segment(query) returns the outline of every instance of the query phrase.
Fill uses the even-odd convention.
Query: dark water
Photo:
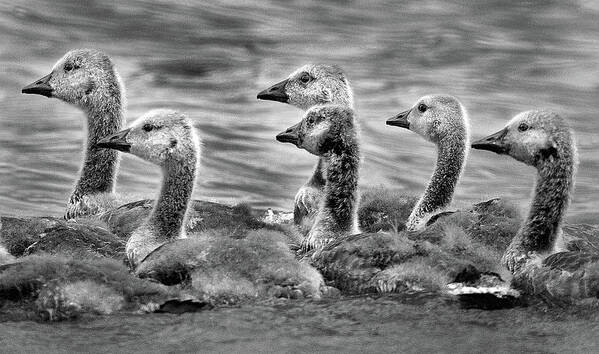
[[[457,96],[468,109],[474,138],[494,132],[519,111],[543,106],[567,115],[578,136],[580,160],[576,189],[568,219],[596,223],[599,207],[596,173],[599,169],[599,140],[596,129],[599,109],[599,3],[593,0],[517,1],[371,1],[216,1],[208,4],[181,0],[145,2],[72,1],[0,1],[0,7],[0,213],[18,215],[61,215],[79,166],[84,135],[84,116],[80,111],[57,100],[20,94],[20,88],[45,74],[67,50],[80,47],[100,48],[112,56],[127,88],[129,122],[150,108],[171,107],[189,114],[200,128],[205,147],[196,197],[232,203],[243,202],[288,210],[296,190],[310,174],[316,158],[303,151],[275,142],[274,135],[299,120],[301,111],[279,103],[256,101],[256,93],[308,62],[337,63],[345,69],[355,89],[356,106],[362,125],[363,154],[362,185],[388,185],[416,194],[421,192],[433,168],[435,148],[411,132],[384,125],[386,118],[409,107],[421,94],[448,93]],[[27,323],[0,325],[2,337],[38,350],[89,349],[88,344],[108,343],[115,350],[137,349],[140,342],[159,348],[247,351],[267,348],[271,344],[290,351],[357,349],[417,351],[450,348],[479,351],[483,348],[502,351],[584,351],[596,344],[597,321],[556,319],[525,310],[483,313],[438,307],[432,310],[387,299],[383,304],[365,299],[331,304],[299,304],[293,308],[247,307],[195,315],[110,318],[52,326]],[[504,196],[527,203],[535,171],[511,159],[482,151],[472,151],[454,202],[460,206],[492,196]],[[132,157],[123,157],[117,191],[152,196],[160,175],[155,167]]]
[[[33,351],[42,352],[195,352],[244,353],[265,352],[368,352],[421,353],[425,352],[512,353],[595,353],[599,347],[597,315],[592,317],[576,314],[549,314],[529,309],[492,311],[460,310],[453,305],[434,300],[384,297],[372,298],[345,299],[340,301],[280,304],[275,306],[252,306],[181,315],[118,316],[49,325],[26,322],[0,324],[0,343],[5,352]]]

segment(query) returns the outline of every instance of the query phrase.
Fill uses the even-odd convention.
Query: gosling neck
[[[99,193],[113,193],[119,161],[119,155],[117,150],[97,148],[96,143],[102,138],[116,133],[121,130],[124,124],[124,119],[122,109],[123,101],[121,95],[121,91],[117,86],[111,95],[102,96],[102,100],[98,100],[99,104],[86,109],[87,117],[87,138],[84,161],[79,177],[71,197],[71,202],[75,202],[84,196]]]
[[[333,98],[332,98],[330,103],[345,106],[349,108],[354,109],[353,89],[347,84],[346,85],[344,92],[341,92],[333,95]]]
[[[452,200],[455,188],[458,182],[466,160],[469,144],[468,139],[463,136],[449,136],[439,141],[437,145],[437,159],[435,168],[429,183],[426,188],[424,193],[412,211],[406,224],[406,230],[418,230],[424,228],[429,218],[435,213],[440,211],[450,205]]]
[[[319,187],[320,188],[324,187],[326,183],[326,177],[325,173],[327,164],[327,158],[325,157],[320,157],[317,164],[315,168],[315,170],[312,176],[308,182],[308,185],[315,186]]]
[[[320,188],[324,188],[326,181],[326,176],[325,172],[327,165],[329,159],[325,156],[320,156],[312,176],[308,182],[309,185],[314,186]],[[329,103],[344,106],[353,109],[354,103],[353,96],[353,92],[348,83],[345,90],[345,91],[332,95],[330,102],[322,102],[319,104],[325,104]],[[305,108],[308,109],[313,106]]]
[[[512,241],[503,257],[503,261],[511,271],[516,270],[535,254],[546,254],[552,251],[560,231],[563,218],[569,205],[570,195],[574,185],[573,181],[575,170],[575,151],[571,148],[562,149],[554,156],[550,156],[540,161],[537,166],[538,175],[530,210],[527,218]]]
[[[194,153],[192,161],[169,161],[163,168],[163,177],[160,195],[154,206],[153,210],[148,220],[152,230],[157,233],[156,236],[164,241],[179,238],[185,238],[185,226],[189,204],[191,199],[196,177],[196,163],[197,159]]]
[[[324,172],[326,180],[323,200],[320,207],[319,216],[315,222],[314,228],[318,229],[325,225],[329,231],[333,231],[336,233],[349,234],[358,232],[357,215],[359,170],[360,160],[358,144],[356,138],[351,138],[327,154],[328,163]]]

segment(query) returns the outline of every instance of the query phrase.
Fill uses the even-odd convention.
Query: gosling
[[[401,234],[371,233],[360,234],[357,221],[359,168],[360,162],[358,133],[353,110],[342,106],[328,105],[315,107],[306,112],[301,122],[291,127],[277,136],[277,140],[293,144],[314,154],[327,157],[330,162],[325,171],[326,180],[324,197],[321,201],[316,221],[302,244],[300,255],[320,270],[325,278],[342,291],[347,293],[392,292],[407,288],[440,290],[465,268],[474,264],[483,271],[496,271],[495,261],[487,256],[487,252],[480,247],[470,252],[463,252],[452,246],[456,241],[444,241],[446,230],[436,230],[439,234],[435,241],[426,240],[421,233],[414,232]]]
[[[185,226],[190,202],[196,178],[196,172],[199,161],[200,147],[200,141],[188,118],[178,112],[167,110],[153,110],[144,115],[134,122],[129,128],[100,140],[96,146],[131,153],[161,167],[163,173],[162,186],[149,218],[131,234],[126,246],[126,253],[131,265],[136,267],[150,253],[166,242],[186,237]]]
[[[599,295],[599,252],[587,251],[558,251],[558,241],[562,232],[563,218],[569,205],[574,185],[574,178],[578,161],[574,135],[565,119],[553,112],[534,110],[518,114],[500,131],[471,144],[474,149],[486,150],[511,157],[537,169],[537,182],[528,215],[502,257],[502,262],[514,275],[512,283],[515,287],[530,295],[537,295],[546,300],[562,303],[588,299],[597,299]]]
[[[448,95],[431,95],[421,97],[413,107],[387,120],[387,125],[402,127],[411,130],[437,146],[438,152],[436,167],[424,193],[414,207],[405,225],[408,231],[422,230],[427,224],[431,217],[441,212],[451,204],[455,188],[466,163],[469,147],[469,127],[467,114],[465,109],[457,99]]]
[[[257,230],[249,232],[244,238],[232,237],[227,229],[217,230],[196,234],[188,238],[184,227],[199,167],[200,149],[200,140],[187,116],[170,110],[155,110],[149,112],[134,122],[129,128],[100,140],[98,146],[130,153],[161,167],[163,176],[161,190],[150,215],[132,234],[126,245],[127,258],[139,277],[153,279],[168,285],[183,283],[205,295],[235,297],[284,294],[318,297],[326,287],[320,274],[313,268],[296,260],[288,248],[285,235],[269,230]]]
[[[309,64],[301,67],[294,72],[286,79],[260,92],[256,98],[263,100],[271,100],[286,103],[305,110],[317,105],[330,104],[335,104],[353,108],[353,91],[348,79],[341,69],[335,65]],[[325,183],[325,177],[322,172],[326,167],[327,159],[320,157],[312,176],[296,193],[294,201],[294,224],[311,227],[321,199],[324,193]]]
[[[359,145],[354,113],[352,109],[344,106],[335,105],[317,106],[307,111],[301,122],[289,128],[285,131],[277,135],[276,139],[281,142],[288,142],[315,155],[326,158],[328,162],[324,171],[325,181],[324,195],[320,202],[318,212],[314,223],[302,245],[304,250],[321,247],[340,236],[359,232],[357,214],[357,208],[359,199],[358,188],[360,157]]]
[[[110,58],[105,54],[99,51],[91,49],[77,49],[68,52],[56,63],[50,73],[22,89],[22,93],[29,94],[36,94],[48,97],[54,97],[79,108],[87,114],[87,142],[85,147],[83,164],[80,171],[78,179],[67,203],[65,218],[69,219],[81,216],[96,214],[101,211],[103,196],[114,191],[119,159],[117,151],[97,148],[96,143],[103,137],[115,133],[121,129],[124,124],[123,110],[125,105],[124,88],[120,78]]]

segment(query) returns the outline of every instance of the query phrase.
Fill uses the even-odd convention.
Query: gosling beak
[[[494,152],[498,154],[506,154],[510,151],[508,147],[504,141],[505,136],[507,135],[508,131],[507,127],[495,133],[484,138],[478,140],[472,143],[471,147],[475,149],[486,150]]]
[[[38,80],[26,86],[22,89],[22,93],[27,94],[37,94],[48,97],[52,97],[53,88],[50,86],[49,82],[52,76],[52,72]]]
[[[102,148],[109,148],[125,152],[130,152],[131,144],[127,142],[126,138],[131,129],[126,129],[114,134],[106,137],[100,140],[96,144],[96,146]]]
[[[280,142],[287,143],[291,143],[299,147],[300,141],[299,134],[299,128],[301,124],[301,122],[300,122],[289,128],[283,132],[280,133],[276,136],[276,140]]]
[[[404,128],[409,129],[410,124],[407,118],[411,111],[411,109],[409,109],[394,116],[388,119],[387,118],[386,124],[392,126],[396,126]]]
[[[258,99],[276,101],[280,102],[287,103],[289,99],[289,97],[286,92],[286,85],[289,79],[287,79],[273,85],[265,90],[261,91],[257,96]]]

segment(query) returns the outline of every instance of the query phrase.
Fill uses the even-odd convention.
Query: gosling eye
[[[518,130],[521,132],[523,132],[529,129],[529,125],[526,123],[522,122],[518,127]]]
[[[309,124],[313,124],[315,120],[314,116],[309,116],[308,118],[308,122]]]
[[[420,103],[417,108],[420,113],[424,113],[428,108],[424,103]]]
[[[144,124],[142,128],[145,132],[149,132],[153,130],[156,127],[151,124]]]
[[[302,83],[306,84],[307,83],[312,79],[310,75],[308,73],[304,73],[299,79]]]
[[[68,72],[74,69],[74,65],[73,64],[69,62],[64,65],[64,69],[67,73]]]

